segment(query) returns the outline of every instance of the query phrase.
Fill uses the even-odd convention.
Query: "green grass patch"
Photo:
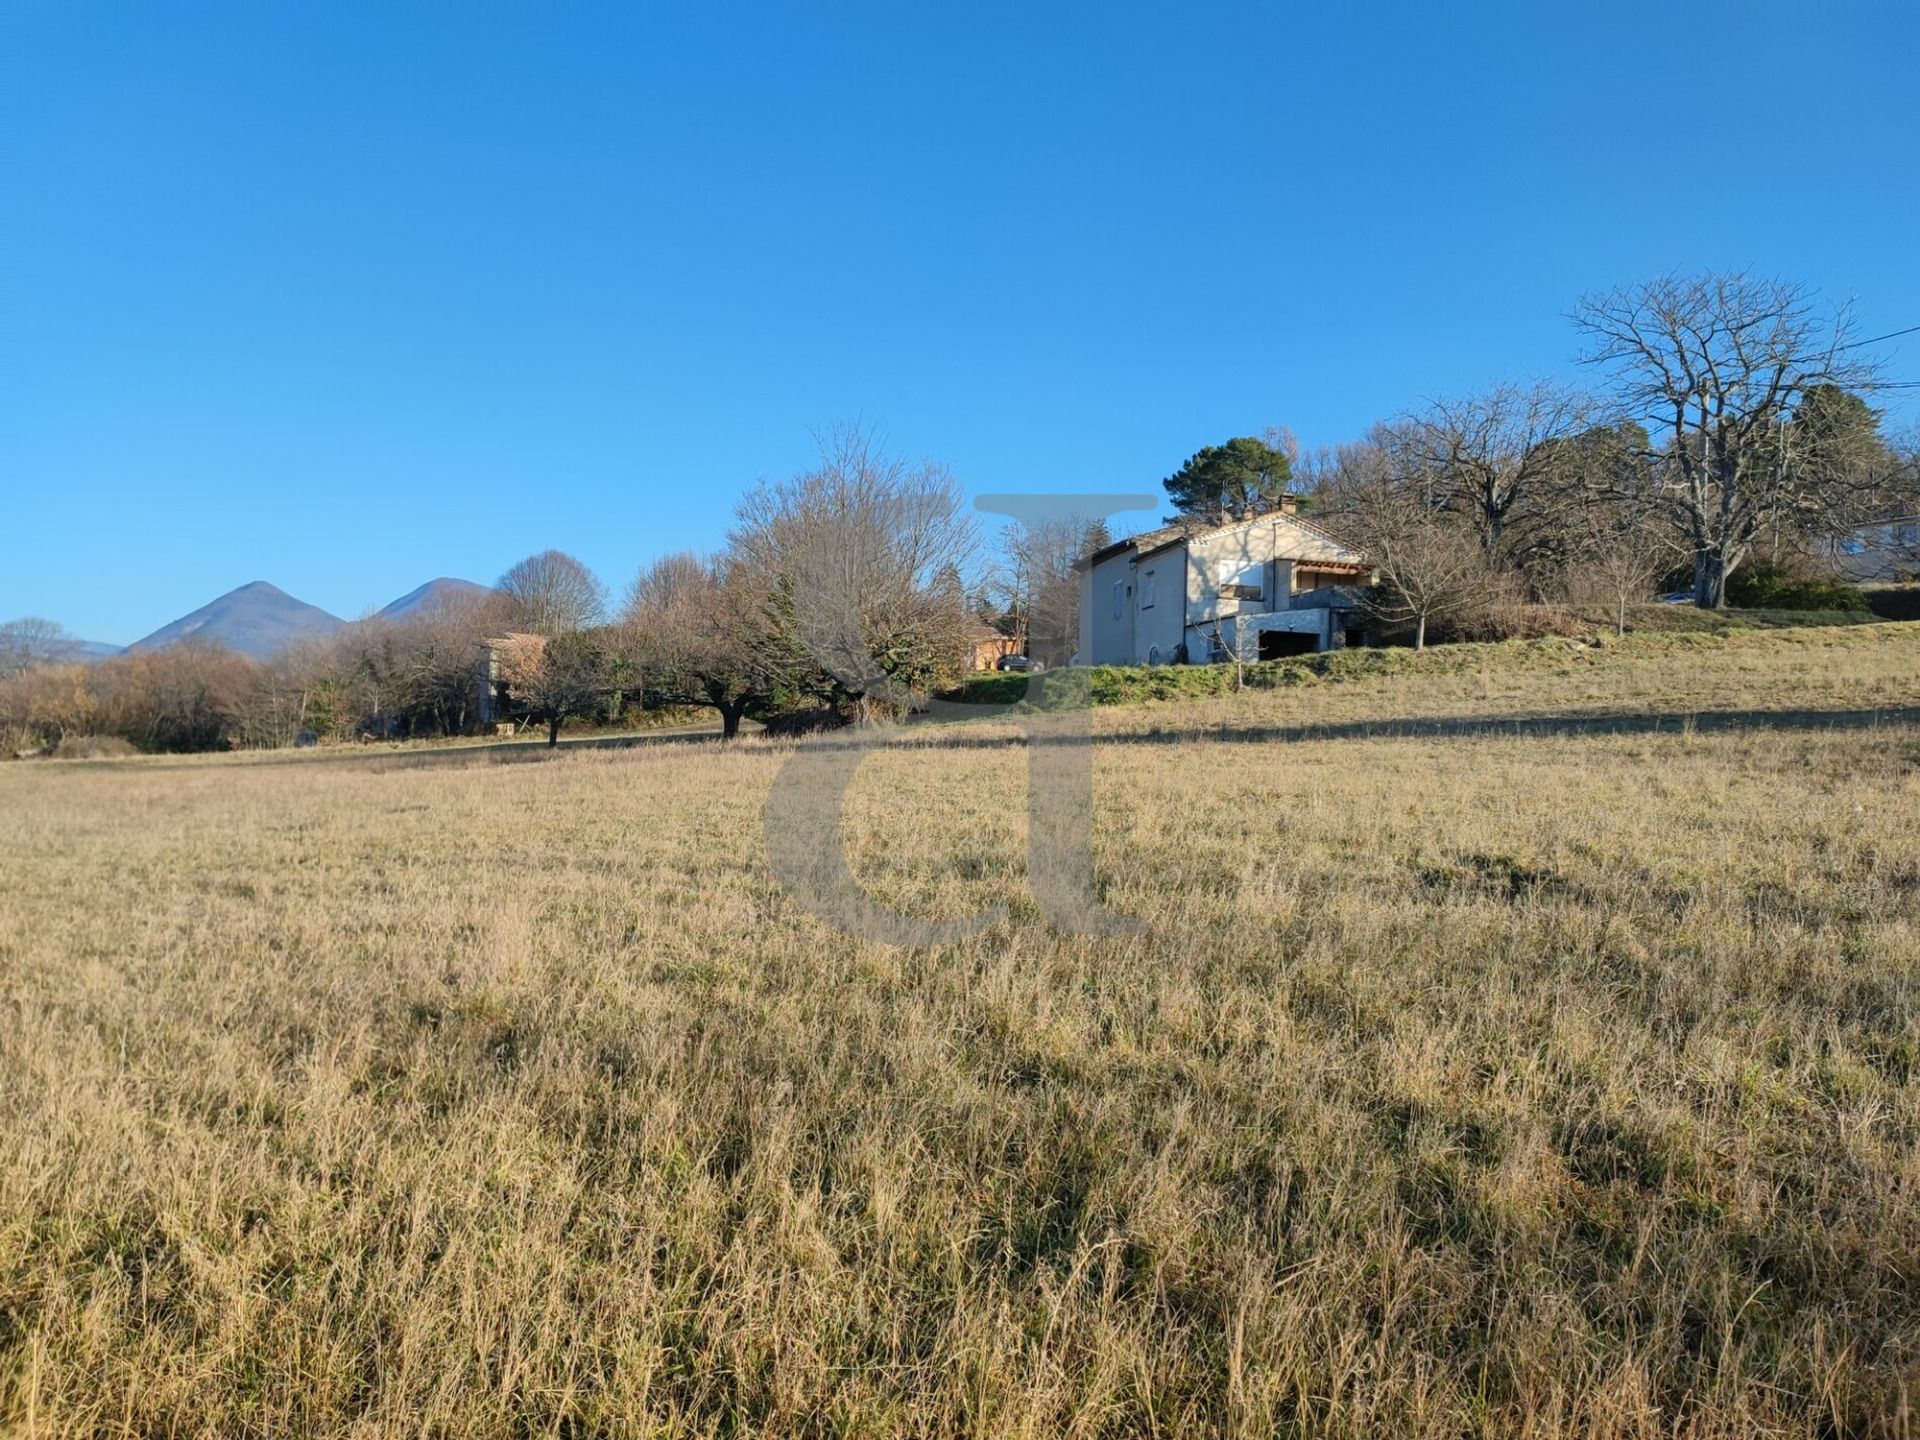
[[[1245,665],[1242,684],[1248,691],[1377,680],[1388,677],[1492,672],[1566,665],[1570,660],[1602,658],[1612,652],[1667,652],[1759,632],[1855,628],[1882,623],[1872,614],[1761,610],[1706,612],[1687,606],[1643,606],[1629,610],[1629,634],[1621,639],[1599,610],[1576,612],[1596,623],[1593,634],[1583,638],[1552,637],[1435,646],[1419,653],[1407,647],[1357,648]],[[1207,698],[1233,693],[1236,679],[1230,664],[1097,667],[1037,674],[984,674],[970,679],[941,698],[963,704],[1012,705],[1035,701],[1050,709],[1046,685],[1086,683],[1093,705],[1105,707]]]

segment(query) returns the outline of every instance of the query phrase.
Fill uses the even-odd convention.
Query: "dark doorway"
[[[1261,661],[1273,660],[1317,652],[1317,636],[1310,632],[1299,632],[1279,630],[1264,630],[1259,634],[1258,657]]]

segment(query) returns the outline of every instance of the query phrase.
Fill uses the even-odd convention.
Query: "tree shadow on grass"
[[[719,743],[722,735],[717,724],[710,728],[641,732],[607,736],[562,737],[558,745],[550,748],[543,738],[466,744],[424,744],[408,749],[345,747],[269,754],[254,752],[245,756],[246,767],[352,767],[368,773],[430,768],[532,763],[578,753],[683,744]],[[141,770],[202,768],[227,756],[173,756],[134,760]]]
[[[1639,713],[1610,711],[1551,714],[1483,714],[1431,717],[1398,717],[1291,725],[1190,726],[1131,733],[1096,734],[1089,743],[1112,748],[1197,744],[1276,744],[1381,739],[1532,738],[1743,733],[1806,733],[1899,730],[1920,725],[1920,705],[1864,708],[1683,710]],[[962,721],[917,727],[901,733],[898,744],[943,748],[974,749],[1015,748],[1033,742],[1027,734],[967,735],[964,730],[976,722]],[[1041,733],[1041,744],[1086,744],[1087,738],[1066,733],[1052,737]],[[856,743],[826,738],[813,744]]]
[[[888,749],[1011,750],[1032,745],[1090,745],[1116,749],[1197,744],[1287,744],[1360,740],[1577,737],[1747,733],[1869,732],[1920,727],[1920,705],[1866,708],[1682,710],[1640,713],[1486,714],[1434,717],[1400,717],[1291,725],[1194,726],[1091,736],[1068,729],[1050,735],[1044,720],[1030,732],[987,734],[979,730],[1007,719],[1003,706],[981,719],[930,720],[896,729],[811,737],[793,743],[811,747]],[[252,758],[252,765],[349,765],[371,773],[429,768],[534,763],[579,753],[721,743],[718,727],[712,729],[565,738],[554,749],[541,742],[516,741],[370,753],[351,751]],[[143,769],[200,767],[206,761],[184,759],[135,762]]]

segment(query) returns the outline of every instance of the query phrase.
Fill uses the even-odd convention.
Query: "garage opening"
[[[1258,644],[1258,658],[1263,661],[1279,659],[1317,652],[1317,637],[1314,633],[1279,630],[1265,630],[1260,633]]]

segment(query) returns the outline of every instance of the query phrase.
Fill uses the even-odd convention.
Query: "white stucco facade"
[[[1237,646],[1245,658],[1340,647],[1351,627],[1352,595],[1341,587],[1367,583],[1363,557],[1322,530],[1287,513],[1276,513],[1247,521],[1207,528],[1173,527],[1120,541],[1081,561],[1080,664],[1201,663],[1230,656]]]

